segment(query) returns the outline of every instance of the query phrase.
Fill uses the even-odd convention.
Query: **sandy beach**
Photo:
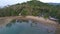
[[[37,17],[33,16],[26,16],[26,18],[35,20],[36,21],[44,23],[56,24],[58,24],[56,22],[48,19],[46,19],[42,17],[39,17],[35,16]]]
[[[9,17],[0,17],[0,25],[5,25],[9,23],[11,21],[15,19],[29,19],[40,22],[41,23],[49,25],[48,24],[56,25],[58,24],[54,21],[47,19],[43,18],[43,17],[31,16],[21,17],[23,16],[13,16]]]

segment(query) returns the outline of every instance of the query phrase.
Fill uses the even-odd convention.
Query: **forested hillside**
[[[47,18],[50,16],[55,18],[59,19],[58,21],[60,21],[60,10],[60,5],[55,5],[57,6],[51,5],[47,4],[49,3],[45,3],[35,0],[31,0],[33,1],[29,1],[21,3],[20,3],[13,5],[11,5],[7,7],[7,6],[3,8],[0,8],[0,17],[11,16],[18,16],[20,14],[23,16],[31,15],[36,16],[42,16],[42,15]]]

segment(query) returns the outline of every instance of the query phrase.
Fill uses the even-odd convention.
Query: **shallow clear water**
[[[0,34],[54,34],[55,30],[55,27],[51,26],[46,26],[40,23],[31,21],[32,20],[25,21],[19,20],[21,21],[17,20],[15,21],[14,21],[10,23],[3,27],[0,27]]]

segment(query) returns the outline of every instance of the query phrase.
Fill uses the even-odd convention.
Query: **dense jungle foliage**
[[[30,0],[32,1],[28,1],[26,2],[20,3],[13,5],[7,6],[3,8],[0,8],[0,17],[11,16],[18,16],[20,14],[23,16],[31,15],[34,16],[42,16],[48,18],[49,16],[59,19],[58,22],[60,22],[60,5],[55,5],[57,6],[53,5],[49,5],[48,3],[44,3],[37,0]]]

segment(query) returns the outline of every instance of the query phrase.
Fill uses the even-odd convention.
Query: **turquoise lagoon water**
[[[55,32],[55,27],[51,26],[46,26],[41,23],[36,22],[29,20],[26,21],[22,20],[18,20],[14,21],[10,23],[3,27],[0,27],[0,34],[54,34]],[[49,31],[50,31],[50,32],[49,33]]]

